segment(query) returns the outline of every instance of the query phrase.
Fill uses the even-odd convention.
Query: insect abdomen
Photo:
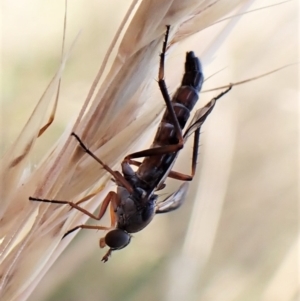
[[[199,97],[199,92],[202,86],[204,78],[200,61],[195,55],[193,51],[186,53],[185,72],[182,81],[181,86],[177,90],[174,95],[172,99],[172,104],[179,123],[182,129],[183,129],[186,123],[189,118],[191,110],[193,109]],[[168,127],[168,124],[172,124],[170,113],[166,110],[161,123],[160,128]],[[165,136],[162,130],[158,130],[155,139],[156,142],[162,141],[166,144]],[[169,137],[173,140],[171,137],[174,136],[169,133]],[[171,141],[168,143],[172,144],[175,142]],[[175,136],[175,130],[174,133]]]

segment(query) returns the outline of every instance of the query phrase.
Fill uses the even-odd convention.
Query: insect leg
[[[105,263],[105,261],[106,263],[111,255],[112,251],[110,248],[108,251],[103,257],[101,261]]]
[[[112,201],[110,207],[110,213],[111,223],[111,227],[115,227],[117,223],[117,218],[115,213],[117,208],[117,204],[116,203]]]
[[[192,164],[191,175],[184,174],[174,171],[170,171],[168,177],[184,181],[191,181],[195,174],[198,154],[200,135],[200,131],[201,127],[206,119],[213,109],[217,100],[223,96],[231,90],[232,86],[230,84],[228,88],[222,92],[214,98],[202,108],[197,111],[190,125],[184,134],[184,143],[190,135],[194,133],[194,140],[193,149]],[[138,166],[142,163],[131,159],[142,157],[159,155],[169,153],[175,152],[179,150],[178,145],[167,145],[160,147],[152,148],[131,154],[125,157],[124,162]]]
[[[107,165],[90,151],[85,145],[79,137],[78,135],[73,132],[71,135],[74,136],[84,151],[88,154],[94,159],[108,172],[114,177],[116,181],[122,184],[128,191],[132,193],[133,191],[133,189],[129,182],[119,173],[114,171]]]
[[[168,173],[168,177],[179,180],[187,181],[191,181],[192,179],[193,178],[189,175],[182,174],[182,173],[171,170],[169,174]],[[138,161],[130,159],[128,161],[129,164],[139,167],[142,163]],[[155,190],[159,190],[161,189],[157,189]],[[165,187],[160,188],[162,189]]]
[[[81,207],[76,203],[70,201],[52,200],[44,199],[29,197],[29,200],[55,204],[67,204],[71,207],[87,215],[93,219],[98,220],[102,218],[106,211],[109,204],[112,200],[117,201],[117,196],[115,192],[111,191],[107,195],[101,205],[98,215],[96,215]]]
[[[222,97],[226,94],[232,89],[232,85],[229,85],[227,89],[215,97],[203,107],[197,110],[190,124],[186,130],[183,136],[184,136],[184,140],[186,141],[188,137],[192,134],[198,129],[200,129],[204,122],[208,116],[212,111],[215,105],[217,100]]]
[[[87,201],[96,195],[103,190],[103,186],[101,186],[99,187],[91,193],[88,195],[84,197],[75,203],[78,205]]]
[[[109,192],[107,196],[105,198],[101,206],[99,214],[95,219],[100,220],[103,216],[106,211],[109,204],[110,202],[111,204],[110,210],[111,220],[111,226],[109,227],[94,225],[87,225],[83,224],[75,227],[71,229],[64,234],[63,238],[65,237],[74,231],[78,229],[88,229],[105,230],[109,230],[115,227],[116,221],[115,215],[114,213],[119,203],[118,201],[117,194],[114,192]],[[103,248],[105,245],[104,239],[100,239],[100,247]],[[93,218],[90,214],[89,216]],[[103,245],[102,247],[103,243],[104,242],[104,246]],[[80,211],[84,212],[81,210],[80,210]]]
[[[195,174],[196,167],[197,161],[201,127],[206,119],[213,109],[217,100],[223,96],[231,90],[232,86],[230,85],[227,89],[218,95],[202,108],[197,111],[190,125],[184,134],[184,143],[190,135],[194,133],[193,155],[192,160],[192,166],[191,175],[184,174],[174,171],[170,171],[168,177],[184,181],[191,181]],[[141,163],[131,159],[142,157],[152,156],[170,153],[178,151],[180,147],[178,149],[178,144],[175,145],[168,145],[149,149],[134,153],[129,155],[125,157],[124,161],[131,164],[139,166]]]
[[[117,224],[117,220],[115,212],[117,208],[118,205],[116,201],[113,199],[110,204],[110,211],[111,225],[110,229],[115,228]],[[105,238],[106,237],[102,237],[101,239],[100,237],[99,244],[100,248],[102,248],[106,247]]]
[[[86,229],[103,230],[110,230],[111,228],[112,227],[108,227],[96,225],[87,225],[84,224],[77,226],[71,229],[65,233],[62,239],[66,237],[66,236],[79,229]]]
[[[167,26],[167,28],[161,54],[160,55],[160,63],[158,75],[158,82],[161,92],[166,104],[168,112],[170,115],[173,124],[175,129],[178,140],[178,143],[177,150],[181,149],[183,146],[184,141],[183,140],[182,131],[176,115],[170,98],[164,78],[164,67],[165,57],[170,26]]]
[[[172,144],[174,145],[169,145],[158,147],[148,149],[133,153],[128,155],[124,158],[124,162],[128,163],[131,159],[144,157],[160,155],[177,152],[178,150],[182,149],[183,145],[177,144]]]
[[[185,142],[189,135],[190,136],[194,131],[193,153],[192,158],[192,162],[191,175],[185,175],[177,172],[171,171],[169,175],[169,177],[180,180],[189,181],[191,181],[195,175],[197,162],[199,145],[200,137],[200,131],[201,127],[209,114],[210,114],[214,107],[217,100],[226,94],[231,90],[232,86],[230,84],[228,88],[228,89],[222,92],[214,98],[207,104],[202,108],[197,111],[193,120],[191,124],[187,130],[184,134]]]

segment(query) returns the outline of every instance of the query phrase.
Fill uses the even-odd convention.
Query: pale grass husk
[[[2,300],[25,300],[55,259],[69,242],[71,237],[61,242],[62,234],[75,225],[86,222],[87,217],[74,210],[70,212],[66,206],[60,206],[40,204],[31,204],[28,200],[28,196],[33,195],[39,197],[58,199],[78,200],[86,195],[103,189],[97,196],[86,204],[85,208],[94,211],[112,185],[107,184],[109,177],[93,160],[77,149],[77,142],[69,136],[70,128],[64,135],[50,153],[30,175],[28,171],[24,174],[29,164],[29,159],[49,101],[48,93],[54,93],[54,87],[61,75],[62,66],[55,80],[39,103],[31,118],[35,125],[28,124],[28,130],[24,130],[15,145],[7,152],[2,165],[4,193],[1,199],[1,208],[2,212],[1,229],[3,241],[1,247]],[[118,49],[114,48],[115,58],[107,76],[104,80],[100,74],[94,82],[85,106],[92,100],[91,108],[82,111],[73,129],[101,159],[112,167],[119,167],[119,163],[125,154],[137,148],[137,144],[142,144],[155,129],[162,106],[160,99],[151,106],[157,109],[145,111],[142,106],[144,101],[148,99],[157,71],[158,56],[161,46],[166,24],[172,24],[170,45],[181,42],[187,37],[210,25],[237,5],[248,1],[232,1],[230,7],[226,1],[184,1],[150,1],[142,1],[133,17],[128,13],[128,19],[132,18],[125,32]],[[27,233],[20,233],[25,223],[29,223]],[[101,86],[93,95],[93,91],[101,77]],[[176,84],[168,83],[172,91]]]

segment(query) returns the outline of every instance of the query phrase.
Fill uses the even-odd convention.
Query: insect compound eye
[[[114,229],[106,234],[105,238],[105,242],[107,246],[109,246],[112,250],[116,250],[121,249],[125,247],[130,243],[131,237],[128,233],[122,230],[118,229]]]

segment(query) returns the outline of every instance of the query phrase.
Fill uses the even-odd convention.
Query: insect
[[[200,135],[200,128],[213,109],[217,100],[230,90],[231,86],[212,100],[202,108],[198,110],[183,134],[183,130],[198,99],[204,78],[200,61],[192,51],[186,53],[185,72],[181,84],[171,101],[164,78],[164,63],[170,26],[167,28],[160,58],[158,81],[159,87],[166,105],[166,109],[152,144],[149,149],[144,150],[127,155],[121,164],[122,174],[113,170],[92,153],[75,133],[71,134],[76,138],[82,149],[100,163],[105,170],[111,174],[117,186],[117,192],[110,191],[105,198],[100,208],[98,215],[92,213],[79,206],[80,201],[76,203],[64,201],[42,199],[30,197],[30,201],[48,202],[56,204],[67,204],[96,220],[101,220],[110,204],[111,227],[95,225],[79,225],[65,233],[64,237],[77,229],[96,229],[110,231],[100,241],[101,249],[108,245],[109,249],[102,259],[103,263],[107,261],[113,251],[122,249],[130,243],[132,233],[140,231],[148,225],[156,214],[167,213],[180,207],[184,200],[188,189],[188,181],[192,180],[195,173]],[[184,174],[171,170],[175,162],[179,152],[183,147],[188,138],[194,133],[194,140],[192,160],[191,175]],[[165,187],[165,181],[167,177],[184,181],[180,188],[159,203],[158,196],[155,192],[161,190]],[[134,159],[145,157],[143,161],[139,162]],[[132,170],[131,165],[137,166],[137,171]]]

